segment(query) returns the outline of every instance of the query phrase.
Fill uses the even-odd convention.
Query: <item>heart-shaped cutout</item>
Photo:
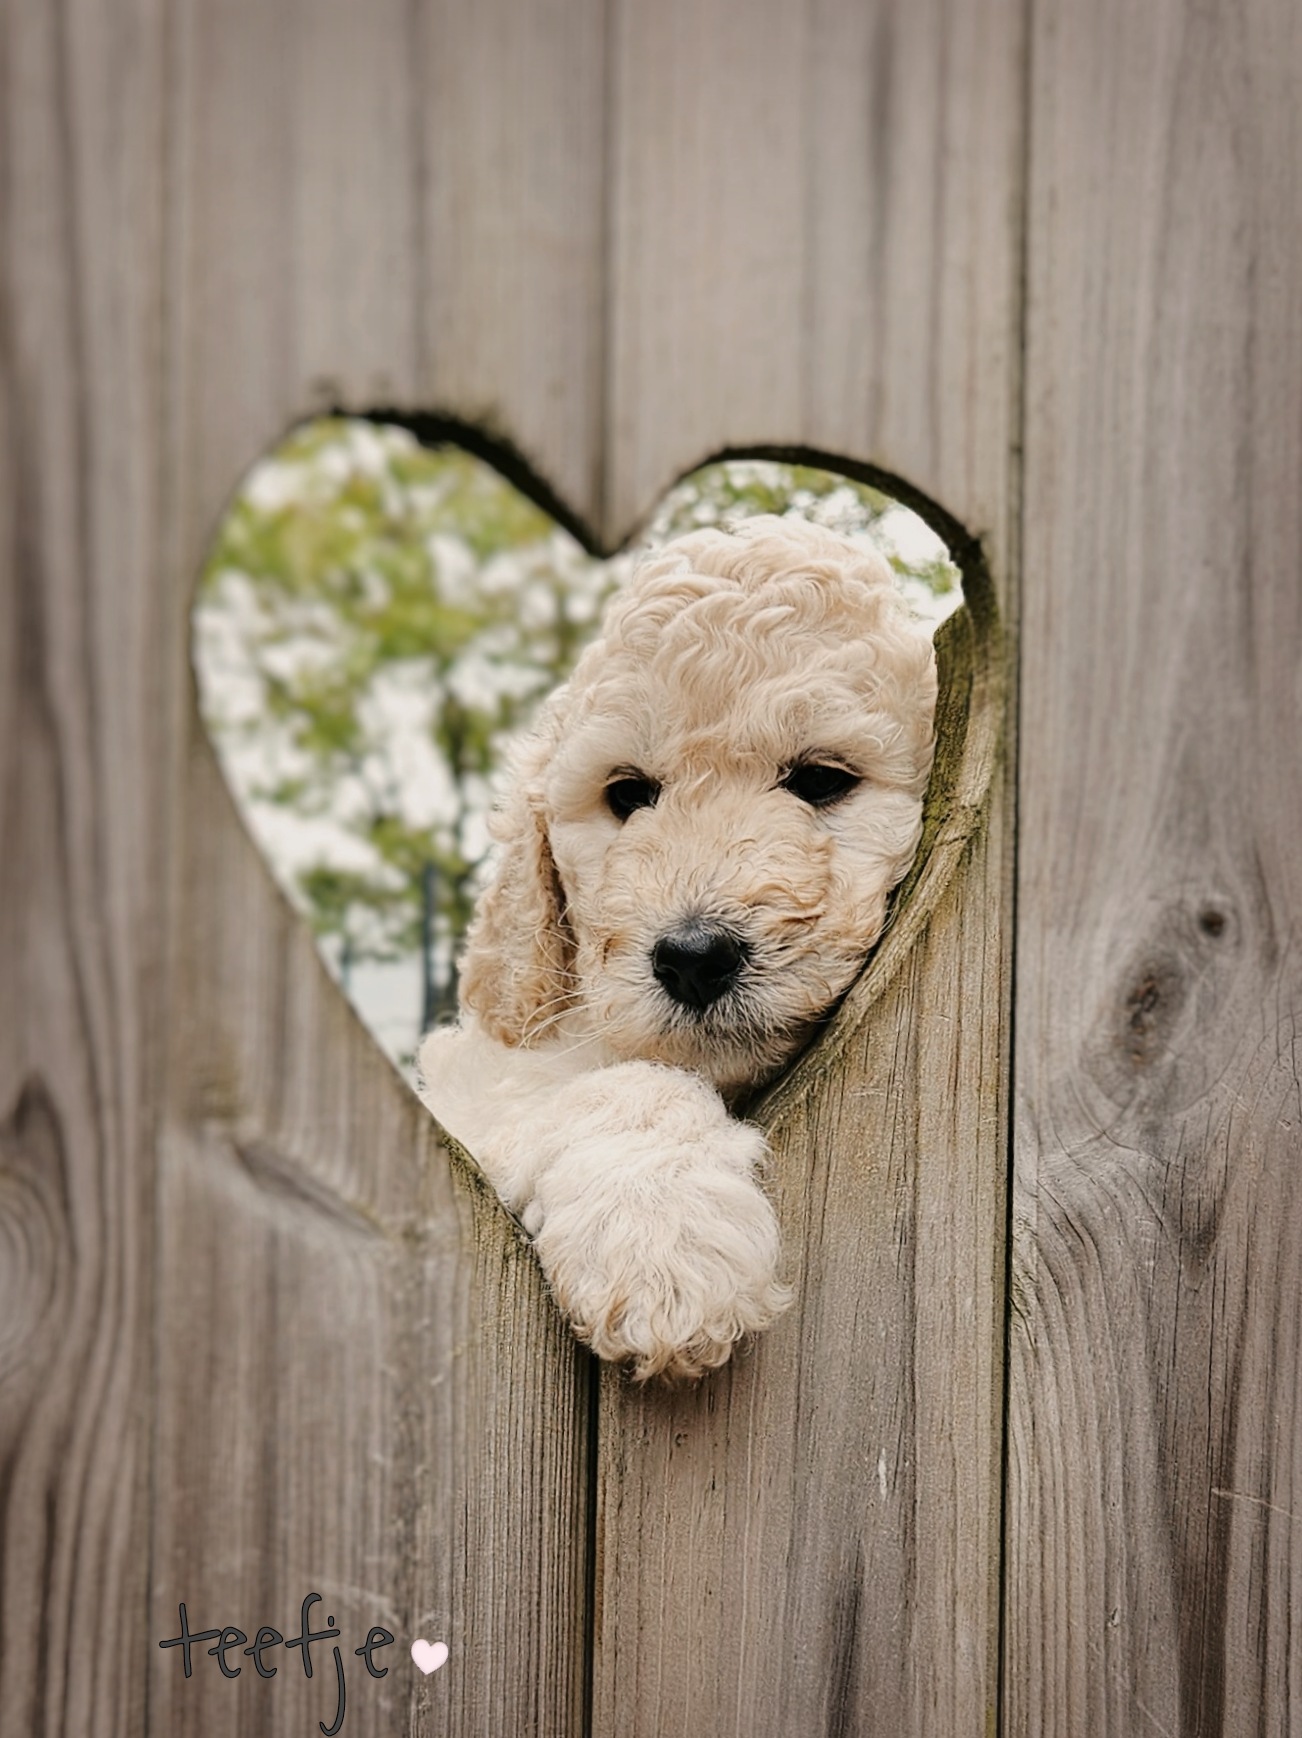
[[[442,1641],[431,1643],[423,1639],[418,1639],[411,1644],[411,1655],[414,1662],[423,1674],[428,1675],[442,1667],[449,1657],[449,1647]]]
[[[388,1055],[408,1072],[422,1031],[456,1012],[455,962],[486,851],[492,775],[504,742],[566,674],[634,562],[632,552],[599,558],[496,469],[457,446],[426,447],[400,426],[330,418],[305,425],[247,475],[222,523],[203,574],[193,621],[201,710],[237,803],[280,884],[311,926],[328,966]],[[939,623],[963,601],[957,569],[938,535],[922,519],[872,486],[832,471],[761,456],[718,461],[689,475],[667,496],[645,527],[641,544],[656,544],[689,529],[771,511],[800,513],[882,546],[918,614]]]

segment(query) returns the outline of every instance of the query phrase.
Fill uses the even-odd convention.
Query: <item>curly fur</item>
[[[848,986],[883,926],[888,895],[915,855],[931,758],[936,682],[932,644],[899,601],[888,564],[876,553],[806,522],[763,517],[733,532],[692,532],[644,559],[566,684],[551,696],[512,764],[510,787],[493,823],[502,854],[468,937],[462,973],[462,1025],[427,1037],[419,1057],[426,1098],[438,1116],[468,1147],[531,1234],[559,1304],[600,1356],[631,1362],[635,1375],[694,1376],[724,1361],[740,1336],[766,1326],[785,1304],[775,1217],[757,1179],[766,1152],[759,1131],[729,1116],[724,1096],[766,1078],[788,1061]],[[735,938],[742,960],[726,991],[701,1009],[668,995],[652,961],[658,941],[697,924]],[[803,800],[783,779],[810,763],[841,766],[859,782],[826,806]],[[621,819],[606,797],[613,776],[653,780],[659,796]]]

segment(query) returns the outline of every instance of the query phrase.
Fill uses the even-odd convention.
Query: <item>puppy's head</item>
[[[516,761],[514,785],[494,827],[505,848],[470,935],[462,973],[462,999],[503,1042],[528,1045],[561,1022],[600,1034],[617,1055],[692,1067],[725,1089],[756,1081],[780,1066],[849,984],[884,923],[887,897],[915,854],[931,757],[936,681],[932,644],[898,598],[888,564],[878,555],[812,524],[766,517],[746,522],[737,533],[693,532],[647,557],[609,610],[602,637],[584,653],[569,684],[554,694]]]

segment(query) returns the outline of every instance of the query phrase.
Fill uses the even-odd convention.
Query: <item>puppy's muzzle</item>
[[[651,951],[652,974],[675,1003],[700,1013],[715,1002],[732,986],[746,960],[747,950],[744,940],[724,927],[702,922],[697,918],[658,938]]]

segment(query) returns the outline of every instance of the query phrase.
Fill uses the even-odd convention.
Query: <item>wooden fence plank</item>
[[[111,22],[93,9],[4,6],[0,22],[0,542],[0,1398],[0,1732],[7,1737],[141,1730],[144,1711],[149,1454],[151,1172],[160,1007],[158,980],[166,756],[150,762],[140,754],[170,683],[157,669],[157,496],[160,443],[156,419],[160,167],[156,153],[163,85],[156,5],[123,4]]]
[[[342,1004],[243,834],[200,732],[186,671],[187,599],[216,511],[246,464],[292,420],[328,402],[421,404],[427,388],[464,415],[497,392],[506,426],[537,434],[544,402],[581,447],[566,458],[589,491],[595,474],[592,378],[559,379],[546,348],[499,379],[439,367],[444,343],[424,328],[426,256],[445,271],[456,241],[422,179],[415,134],[431,126],[405,7],[122,4],[109,9],[5,7],[1,67],[5,140],[1,517],[4,1021],[0,1022],[0,1344],[4,1733],[266,1730],[300,1714],[330,1719],[329,1672],[231,1683],[202,1655],[190,1682],[156,1642],[174,1633],[181,1598],[200,1622],[287,1625],[315,1586],[347,1625],[400,1625],[401,1665],[377,1684],[351,1658],[349,1730],[570,1731],[582,1724],[587,1597],[590,1370],[542,1299],[538,1274],[494,1203],[438,1147],[429,1121]],[[501,283],[600,282],[600,249],[557,263],[556,240],[513,219],[487,242]],[[445,1672],[421,1681],[404,1652],[416,1626],[454,1648]],[[550,64],[586,114],[601,116],[601,87],[577,88],[559,42]],[[590,344],[590,307],[577,300],[566,316],[579,347]],[[438,47],[437,8],[415,17],[422,51]],[[592,178],[585,156],[564,181],[571,203]],[[539,105],[558,103],[537,62]],[[597,237],[600,209],[575,224]]]
[[[604,0],[477,0],[474,6],[441,0],[425,8],[416,47],[422,197],[419,241],[422,399],[427,408],[450,410],[513,442],[590,526],[600,519],[604,461],[606,301],[606,8]]]
[[[1008,1731],[1028,1735],[1297,1733],[1302,1713],[1302,1164],[1298,1037],[1302,998],[1302,807],[1299,802],[1302,497],[1302,141],[1297,100],[1302,18],[1289,0],[1226,6],[1045,4],[1035,6],[1018,946],[1017,1193],[1011,1383]]]
[[[176,8],[169,41],[171,92],[167,145],[171,170],[169,224],[170,389],[176,434],[185,440],[175,468],[180,535],[207,535],[242,473],[299,417],[333,407],[414,402],[419,368],[420,281],[413,257],[419,202],[416,150],[418,88],[413,77],[410,8],[397,0],[362,9],[345,0],[258,5],[255,0],[186,0]]]
[[[1007,816],[994,757],[1002,650],[986,590],[977,633],[956,645],[954,697],[973,725],[950,732],[963,767],[948,834],[876,965],[821,1046],[762,1110],[775,1142],[775,1189],[801,1302],[751,1353],[689,1395],[636,1394],[615,1377],[602,1384],[594,1730],[600,1734],[899,1732],[984,1734],[995,1709],[1005,1142]],[[687,5],[620,8],[616,40],[610,523],[620,527],[646,510],[669,478],[720,445],[805,442],[900,471],[985,535],[1007,613],[1017,307],[1021,30],[1015,6]]]
[[[325,975],[300,924],[266,888],[266,872],[232,817],[205,745],[192,761],[193,812],[182,876],[192,885],[177,978],[188,986],[178,1032],[160,1204],[161,1267],[153,1621],[158,1639],[175,1634],[182,1598],[193,1623],[294,1626],[305,1594],[321,1591],[352,1649],[379,1623],[400,1637],[387,1681],[373,1682],[350,1656],[348,1731],[514,1732],[577,1730],[582,1715],[589,1387],[586,1365],[544,1296],[537,1268],[478,1184],[452,1173],[427,1114],[392,1072]],[[186,1683],[175,1654],[154,1658],[152,1710],[160,1730],[199,1737],[219,1726],[254,1732],[332,1720],[336,1693],[327,1649],[325,1673],[226,1683],[210,1660]],[[449,1642],[449,1666],[424,1684],[406,1654],[415,1637]]]
[[[673,0],[656,7],[618,6],[613,47],[610,440],[607,535],[622,535],[681,470],[727,445],[803,442],[879,465],[927,490],[1004,558],[1013,449],[1009,436],[1018,348],[1014,259],[1020,196],[1021,9],[1010,0],[851,3],[847,0],[769,0],[701,6]]]
[[[494,1201],[438,1148],[432,1124],[343,1003],[242,832],[191,709],[174,866],[173,1024],[159,1214],[159,1382],[152,1621],[158,1638],[176,1634],[180,1599],[196,1622],[295,1626],[302,1597],[319,1590],[354,1647],[374,1622],[399,1635],[388,1679],[370,1681],[350,1651],[348,1731],[577,1732],[583,1720],[589,1560],[589,1365],[544,1299],[538,1271]],[[215,510],[243,468],[286,424],[324,403],[493,416],[593,508],[592,314],[601,292],[599,172],[586,156],[601,115],[600,55],[576,66],[565,56],[589,8],[567,8],[567,31],[499,43],[482,11],[392,4],[265,7],[192,0],[176,35],[170,366],[176,571],[196,574]],[[327,1649],[324,1672],[226,1682],[208,1658],[187,1683],[172,1653],[154,1659],[150,1706],[158,1727],[178,1736],[332,1720],[333,1674]],[[450,1643],[448,1666],[422,1680],[405,1651],[414,1636]],[[560,130],[545,164],[530,156],[539,128],[574,103],[589,121]],[[541,172],[558,176],[550,216],[521,214]],[[505,76],[485,76],[500,48]]]
[[[504,0],[467,9],[445,0],[381,0],[362,9],[352,0],[289,0],[268,9],[252,0],[187,0],[174,26],[171,149],[179,171],[174,201],[172,290],[179,314],[180,378],[225,383],[218,398],[186,409],[185,481],[203,478],[212,492],[196,508],[209,525],[240,474],[291,419],[332,408],[451,413],[520,445],[576,511],[591,521],[599,514],[605,266],[603,25],[597,0],[555,0],[524,13]]]

